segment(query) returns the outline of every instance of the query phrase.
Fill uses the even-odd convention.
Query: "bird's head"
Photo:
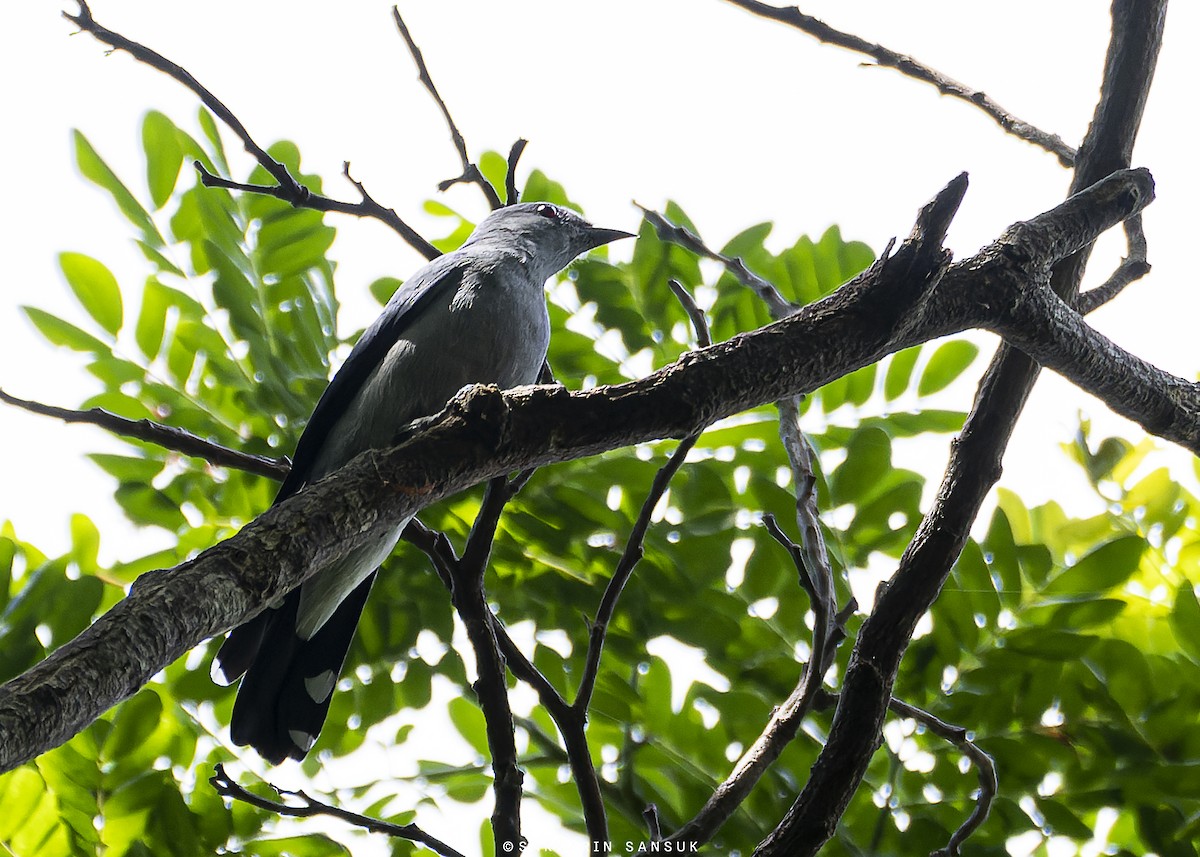
[[[547,279],[568,265],[574,258],[587,251],[621,238],[634,237],[631,233],[619,230],[595,227],[570,209],[548,202],[530,202],[511,205],[493,212],[479,224],[463,246],[480,245],[506,246],[518,250],[526,257],[526,261],[542,279]]]

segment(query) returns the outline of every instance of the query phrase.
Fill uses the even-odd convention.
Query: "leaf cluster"
[[[1054,503],[1031,509],[1005,492],[985,534],[969,543],[906,659],[895,694],[969,730],[997,762],[1002,793],[974,845],[997,855],[1016,834],[1089,840],[1103,813],[1116,817],[1108,839],[1125,853],[1193,854],[1200,807],[1200,631],[1194,584],[1200,580],[1200,502],[1160,469],[1144,472],[1151,450],[1108,438],[1093,449],[1086,424],[1068,450],[1108,506],[1101,515],[1076,520]],[[341,349],[330,249],[335,233],[320,213],[180,181],[185,159],[229,175],[220,136],[204,111],[195,137],[158,112],[145,119],[146,191],[134,194],[80,133],[75,146],[81,172],[108,193],[132,226],[150,272],[136,285],[80,253],[63,253],[62,270],[86,321],[81,325],[41,309],[25,310],[50,343],[83,353],[101,391],[82,405],[177,425],[227,446],[274,456],[292,449]],[[809,650],[811,613],[790,558],[759,524],[765,513],[791,520],[796,498],[773,410],[757,409],[706,430],[656,510],[642,560],[610,627],[587,730],[616,841],[645,839],[642,810],[653,802],[668,832],[694,815],[796,683]],[[200,854],[235,848],[251,855],[348,853],[324,834],[280,837],[263,812],[238,803],[227,809],[204,783],[214,764],[236,761],[222,736],[233,694],[208,683],[203,646],[65,746],[0,779],[0,841],[16,854]],[[818,389],[804,403],[803,424],[818,453],[818,491],[840,604],[855,593],[867,604],[871,575],[892,568],[920,522],[924,476],[895,464],[897,450],[920,436],[957,431],[964,415],[940,406],[979,353],[974,343],[956,340],[908,349]],[[170,532],[176,547],[100,568],[95,525],[76,515],[69,554],[50,560],[6,529],[0,539],[0,680],[15,675],[80,630],[140,573],[177,562],[233,532],[269,505],[275,488],[266,480],[131,441],[127,453],[91,456],[115,481],[114,499],[132,522]],[[489,590],[499,617],[518,636],[533,664],[569,699],[583,675],[588,626],[653,477],[676,444],[665,441],[545,469],[508,505],[493,549]],[[484,799],[491,785],[484,732],[445,589],[416,550],[404,546],[387,564],[366,611],[308,774],[405,741],[413,712],[430,705],[437,681],[454,689],[444,715],[471,750],[412,745],[424,799],[452,813]],[[570,388],[617,382],[670,362],[694,346],[689,321],[666,285],[676,278],[696,291],[718,340],[770,321],[755,295],[643,225],[631,262],[613,262],[603,251],[578,262],[551,288],[551,366]],[[956,750],[909,721],[894,722],[829,853],[918,853],[941,847],[970,810],[975,781]],[[771,224],[756,224],[723,246],[799,305],[825,295],[873,261],[871,250],[831,230],[769,250]],[[821,746],[828,715],[816,712],[713,844],[720,853],[741,853],[767,833],[794,798]],[[569,828],[583,830],[577,799],[549,715],[532,703],[517,709],[529,793]],[[474,490],[424,511],[422,521],[462,545],[482,499]],[[370,781],[343,796],[378,814],[389,806],[388,782]],[[563,187],[535,169],[521,196],[572,205]],[[470,232],[470,218],[431,202],[451,224],[438,249],[452,249]],[[269,151],[315,192],[321,179],[303,174],[296,146],[279,142]],[[479,161],[485,176],[503,178],[504,159],[490,153]],[[370,291],[384,302],[400,281],[383,278]],[[829,677],[835,690],[849,651],[845,646]],[[666,216],[694,230],[684,211],[669,204]]]

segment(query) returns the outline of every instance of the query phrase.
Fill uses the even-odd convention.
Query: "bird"
[[[582,253],[633,234],[594,226],[568,208],[548,202],[524,202],[500,208],[483,219],[459,249],[436,258],[414,273],[392,296],[378,318],[364,332],[320,398],[298,442],[290,470],[274,501],[275,505],[335,471],[366,450],[388,446],[401,428],[419,418],[437,413],[463,386],[491,383],[505,389],[538,381],[551,339],[544,284]],[[311,575],[297,588],[230,632],[212,661],[212,680],[227,686],[239,680],[229,733],[234,744],[250,747],[272,764],[305,757],[317,740],[364,605],[379,567],[392,551],[409,519],[405,519]]]

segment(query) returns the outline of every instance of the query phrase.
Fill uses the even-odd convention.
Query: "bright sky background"
[[[531,140],[522,165],[541,168],[563,183],[597,224],[633,230],[639,219],[631,199],[655,207],[676,199],[715,247],[751,223],[774,220],[776,248],[805,232],[816,237],[831,224],[878,251],[890,237],[907,235],[917,208],[961,170],[969,171],[972,184],[947,241],[958,257],[969,255],[1012,223],[1060,202],[1070,177],[1052,156],[1005,134],[981,112],[889,70],[860,67],[863,59],[715,0],[613,0],[601,5],[545,0],[408,2],[400,7],[472,151],[506,150],[519,135]],[[338,177],[345,159],[375,197],[433,235],[419,205],[460,168],[444,126],[392,24],[388,3],[95,1],[98,21],[161,52],[190,70],[235,111],[262,145],[284,137],[299,143],[307,170],[325,174],[327,194],[354,200],[354,190]],[[0,309],[0,386],[16,395],[71,407],[99,387],[76,354],[49,349],[16,307],[28,303],[82,321],[54,260],[63,249],[101,258],[127,285],[139,284],[147,269],[109,198],[80,178],[73,164],[68,130],[78,126],[136,193],[141,188],[140,119],[152,107],[190,127],[198,103],[181,86],[122,54],[106,57],[100,44],[59,17],[54,3],[9,3],[0,14],[6,46],[0,57],[8,131],[0,139],[6,194],[0,233],[7,265]],[[1082,137],[1093,108],[1107,40],[1107,4],[1012,0],[1004,4],[813,0],[802,7],[832,24],[906,53],[988,94],[1018,116],[1075,143]],[[1200,308],[1192,254],[1200,178],[1194,166],[1194,86],[1200,78],[1195,40],[1200,31],[1200,6],[1180,1],[1169,11],[1166,40],[1134,162],[1155,172],[1159,197],[1144,216],[1154,271],[1092,320],[1122,346],[1187,379],[1200,371],[1195,330]],[[0,407],[0,518],[15,521],[19,535],[53,554],[66,546],[69,513],[86,512],[103,530],[102,558],[125,556],[131,530],[113,511],[111,482],[80,453],[119,446],[101,433]],[[1033,501],[1077,495],[1083,479],[1059,452],[1083,409],[1107,432],[1134,434],[1132,427],[1054,376],[1044,375],[1007,455],[1003,483]],[[364,287],[379,275],[407,276],[421,260],[385,227],[335,217],[343,331],[363,326],[375,311]],[[1104,280],[1124,247],[1115,237],[1096,255],[1088,281]],[[480,217],[486,209],[476,190],[459,187],[445,196],[450,204]],[[944,466],[944,443],[919,467],[935,482]],[[966,386],[945,406],[966,409],[973,386]],[[1181,479],[1190,469],[1187,455],[1170,454]]]

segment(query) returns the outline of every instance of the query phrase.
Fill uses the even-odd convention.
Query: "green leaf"
[[[98,568],[97,561],[100,539],[100,532],[89,518],[81,514],[77,513],[71,516],[70,526],[72,545],[72,554],[81,571],[90,574],[94,574]]]
[[[1038,799],[1037,808],[1042,814],[1051,833],[1086,841],[1092,838],[1093,832],[1089,826],[1081,821],[1079,817],[1064,803],[1049,799]]]
[[[918,345],[896,353],[890,358],[885,376],[884,387],[885,398],[889,401],[893,401],[904,393],[908,388],[913,370],[922,348]]]
[[[153,247],[162,247],[165,242],[150,216],[128,189],[98,154],[83,134],[76,130],[73,134],[75,145],[77,165],[84,176],[109,192],[126,218],[141,230],[144,240]]]
[[[113,274],[99,261],[80,253],[64,252],[59,255],[59,264],[68,283],[83,307],[102,328],[115,336],[121,328],[123,317],[123,309],[120,289]]]
[[[385,305],[394,293],[402,285],[402,281],[396,278],[384,276],[370,283],[369,290],[373,297],[378,301],[380,305]]]
[[[947,387],[965,371],[978,355],[979,349],[975,344],[964,340],[954,340],[942,344],[934,351],[924,369],[918,385],[918,395],[925,396],[937,392]]]
[[[1043,591],[1046,595],[1062,600],[1088,600],[1125,582],[1137,569],[1146,544],[1143,538],[1136,536],[1127,536],[1109,542],[1094,550],[1052,579]]]
[[[1178,590],[1173,608],[1170,615],[1171,627],[1180,646],[1192,659],[1200,662],[1200,608],[1194,588],[1190,582],[1185,580]]]
[[[139,347],[147,358],[153,360],[160,351],[166,324],[166,317],[171,304],[167,290],[157,280],[150,278],[143,289],[141,306],[135,329],[135,337]]]
[[[848,446],[846,459],[832,474],[830,480],[830,493],[835,505],[853,502],[860,503],[874,495],[879,487],[883,476],[891,471],[891,442],[886,433],[876,428],[864,428],[855,433]]]
[[[183,158],[183,152],[174,123],[159,111],[149,111],[143,122],[142,135],[147,164],[147,179],[152,201],[156,209],[162,207],[169,199],[175,187]]]
[[[102,749],[102,757],[109,760],[119,760],[126,755],[136,751],[158,727],[163,711],[162,699],[153,689],[145,688],[133,697],[120,705],[117,709],[113,728],[106,739]]]
[[[77,351],[99,355],[111,355],[110,346],[68,322],[35,307],[24,306],[22,309],[30,320],[44,337],[53,344],[70,348]]]
[[[489,749],[486,733],[486,723],[482,713],[478,707],[464,698],[456,697],[449,702],[449,715],[451,720],[460,734],[472,747],[475,751],[486,758],[489,753]]]

